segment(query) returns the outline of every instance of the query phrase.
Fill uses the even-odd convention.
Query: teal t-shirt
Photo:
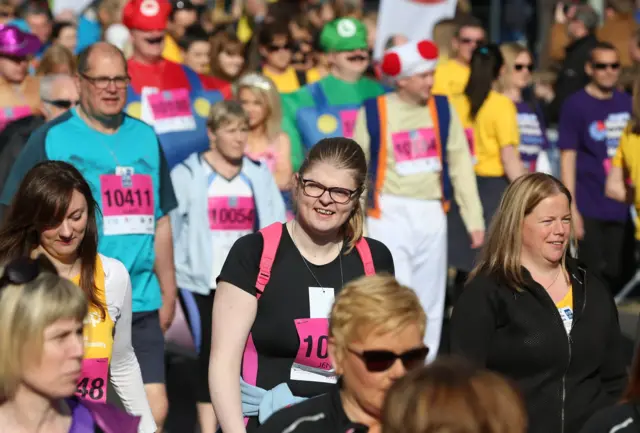
[[[130,273],[132,285],[133,312],[155,311],[161,307],[162,301],[159,283],[154,271],[155,253],[154,249],[155,223],[177,206],[168,168],[160,145],[153,129],[142,121],[126,116],[118,131],[112,135],[103,134],[89,127],[73,109],[53,121],[42,126],[32,134],[13,167],[0,197],[0,204],[9,205],[26,173],[38,163],[47,160],[62,160],[75,166],[87,180],[101,212],[98,216],[99,252],[106,256],[120,260]],[[142,211],[133,216],[127,215],[122,209],[128,206],[139,207]],[[114,176],[124,168],[130,185]]]
[[[328,103],[333,106],[348,105],[361,105],[365,100],[376,97],[385,93],[384,87],[379,83],[368,78],[362,78],[356,82],[352,83],[341,80],[331,75],[329,75],[317,82],[303,87],[295,92],[282,95],[283,115],[283,131],[289,135],[291,142],[292,163],[294,170],[298,169],[304,159],[304,149],[315,143],[303,143],[298,124],[298,110],[308,107],[312,107],[316,104],[310,90],[310,86],[319,85],[326,97]]]

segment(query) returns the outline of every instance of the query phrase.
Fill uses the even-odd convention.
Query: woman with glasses
[[[238,240],[231,249],[218,279],[213,315],[212,345],[210,364],[210,390],[216,414],[224,433],[241,433],[255,430],[273,411],[297,401],[297,397],[310,397],[325,393],[337,382],[338,376],[328,357],[328,317],[334,298],[346,283],[366,274],[394,271],[392,255],[382,243],[363,237],[364,214],[360,201],[367,173],[365,154],[355,141],[344,138],[323,139],[313,147],[295,177],[292,193],[295,205],[295,219],[285,224],[275,224]],[[242,377],[242,393],[238,378]]]
[[[92,402],[105,402],[107,395],[107,380],[110,380],[128,412],[142,416],[141,432],[155,432],[156,428],[144,390],[139,365],[131,344],[132,295],[130,277],[123,264],[117,260],[97,254],[98,234],[96,220],[96,205],[89,185],[76,168],[62,161],[47,161],[37,165],[26,174],[6,214],[4,223],[0,228],[0,264],[19,257],[44,255],[53,263],[59,275],[72,281],[82,288],[89,303],[89,311],[85,318],[85,358],[82,365],[83,371],[77,385],[77,395]]]
[[[73,395],[78,382],[84,373],[83,352],[83,323],[90,308],[86,295],[80,288],[67,279],[57,275],[55,267],[42,255],[36,260],[22,257],[5,264],[4,269],[0,268],[0,424],[2,432],[93,433],[137,433],[139,418],[121,412],[110,406],[79,399]]]
[[[546,129],[540,105],[534,100],[531,94],[525,96],[532,83],[533,57],[527,48],[518,43],[513,42],[503,44],[499,47],[505,62],[506,71],[500,78],[498,85],[501,93],[513,101],[517,110],[517,119],[520,138],[518,149],[526,172],[533,172],[540,171],[549,173],[551,169],[547,152],[549,148],[549,143],[546,136]]]
[[[244,156],[248,135],[249,121],[240,103],[233,101],[221,101],[212,106],[208,121],[210,148],[207,152],[193,154],[172,170],[171,175],[179,206],[170,214],[174,241],[174,256],[177,280],[182,306],[185,311],[199,357],[199,379],[196,391],[197,407],[202,433],[214,433],[216,425],[208,384],[212,315],[217,278],[227,256],[235,241],[275,222],[285,222],[285,208],[280,192],[266,164],[257,163]]]
[[[547,433],[578,432],[591,414],[618,401],[626,384],[626,365],[616,307],[609,291],[602,282],[569,255],[569,246],[575,243],[571,215],[571,196],[567,188],[551,175],[533,172],[516,179],[506,190],[492,223],[477,265],[470,275],[467,285],[455,304],[451,320],[451,349],[453,354],[465,357],[477,366],[503,374],[515,381],[523,394],[529,421],[528,433]]]
[[[275,413],[258,431],[262,433],[343,433],[362,426],[373,432],[380,431],[382,407],[388,389],[408,371],[424,366],[429,349],[422,344],[426,327],[426,315],[414,291],[398,283],[396,279],[387,275],[364,276],[346,285],[337,297],[331,311],[327,344],[327,354],[340,380],[327,393],[292,406]]]

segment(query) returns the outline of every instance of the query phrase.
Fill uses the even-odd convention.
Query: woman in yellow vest
[[[484,219],[488,223],[497,209],[503,192],[509,183],[526,172],[517,149],[520,139],[517,121],[517,110],[515,105],[508,97],[493,90],[496,83],[504,72],[504,63],[502,54],[496,45],[490,44],[476,48],[470,61],[470,77],[463,94],[451,97],[451,101],[463,122],[463,127],[472,129],[472,133],[468,135],[469,144],[476,159],[475,171],[477,176],[478,188],[483,207]]]
[[[78,383],[76,395],[94,402],[105,402],[107,395],[107,379],[111,381],[125,408],[129,413],[142,416],[140,432],[151,433],[157,431],[146,396],[138,362],[131,344],[131,332],[132,300],[130,276],[122,263],[97,253],[98,233],[96,218],[96,206],[90,186],[76,168],[67,163],[59,161],[48,161],[37,165],[25,176],[0,228],[0,264],[22,256],[36,256],[43,254],[52,261],[60,275],[74,282],[84,290],[89,302],[89,311],[84,324],[85,351],[81,377]]]

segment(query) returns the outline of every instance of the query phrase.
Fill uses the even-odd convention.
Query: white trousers
[[[387,195],[380,196],[381,215],[379,219],[367,218],[368,236],[384,243],[392,253],[395,269],[395,277],[400,283],[414,289],[427,316],[425,343],[430,349],[428,363],[436,357],[440,343],[445,303],[447,268],[447,231],[446,217],[440,201],[428,201]]]

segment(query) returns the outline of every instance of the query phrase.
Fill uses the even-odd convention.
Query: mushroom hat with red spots
[[[410,77],[414,75],[420,74],[434,70],[438,59],[438,48],[431,40],[421,40],[419,41],[412,41],[395,47],[386,51],[381,64],[381,70],[387,76],[393,79],[398,79]]]

